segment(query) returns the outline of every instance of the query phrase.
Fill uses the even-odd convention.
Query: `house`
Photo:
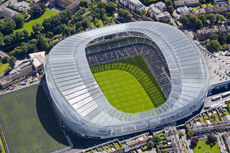
[[[40,72],[44,70],[45,55],[45,51],[41,51],[43,52],[38,52],[29,54],[29,56],[34,67],[37,72]]]
[[[207,38],[213,33],[217,33],[219,31],[217,29],[213,28],[208,28],[210,29],[205,29],[197,30],[197,32],[196,33],[199,40],[203,40]]]
[[[223,120],[227,122],[228,121],[230,121],[230,115],[227,115],[223,117]]]
[[[80,0],[50,0],[50,5],[55,6],[57,5],[65,9],[69,9],[70,10],[74,13],[75,12],[79,9]],[[90,0],[87,0],[85,1],[90,2]]]
[[[182,16],[188,15],[192,10],[194,10],[196,9],[192,9],[190,6],[189,8],[186,6],[182,7],[180,7],[176,9],[176,12]]]
[[[139,12],[137,11],[142,12],[145,10],[145,6],[138,0],[120,0],[120,3],[125,6],[129,9],[135,12]]]
[[[153,5],[161,11],[162,11],[162,12],[166,10],[166,6],[165,3],[161,2],[157,2],[157,3],[151,5]]]
[[[163,7],[159,7],[159,5],[151,4],[148,8],[148,13],[152,19],[153,18],[157,20],[157,21],[161,21],[162,19],[166,19],[166,20],[170,19],[171,16],[170,15],[168,12],[163,12],[165,8],[164,9],[164,5]]]
[[[174,1],[174,5],[176,8],[181,7],[187,6],[188,7],[194,7],[199,6],[199,0],[176,0],[178,1]]]
[[[230,5],[222,5],[220,6],[210,7],[206,7],[206,12],[209,13],[220,14],[224,14],[230,11]]]
[[[226,132],[223,134],[223,139],[226,146],[226,148],[227,146],[229,150],[230,148],[230,134]]]
[[[227,0],[214,0],[214,2],[216,5],[223,4],[227,3],[229,1]]]
[[[15,19],[19,14],[19,13],[15,11],[5,7],[4,6],[0,12],[0,16],[1,15],[5,17],[9,17],[13,19]]]

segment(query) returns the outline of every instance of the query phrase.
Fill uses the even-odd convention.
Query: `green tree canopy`
[[[88,8],[88,2],[85,0],[81,0],[79,6],[83,7]]]
[[[14,56],[11,56],[8,60],[8,62],[11,68],[14,68],[15,63],[16,59]]]
[[[32,25],[33,32],[36,34],[40,33],[42,30],[42,25],[40,23],[36,23]]]
[[[22,28],[25,20],[23,15],[21,14],[20,14],[15,18],[16,28],[18,29]]]
[[[210,35],[210,39],[213,40],[217,40],[218,39],[218,35],[215,33],[213,33]]]
[[[120,8],[119,7],[118,12],[119,17],[121,17],[124,21],[128,22],[132,20],[133,15],[128,11],[124,9]]]
[[[160,143],[158,142],[161,142],[161,139],[159,135],[153,135],[152,141],[153,139],[153,141],[156,145]]]
[[[203,24],[201,20],[199,19],[198,18],[195,22],[195,25],[194,25],[196,29],[200,29],[203,28]]]

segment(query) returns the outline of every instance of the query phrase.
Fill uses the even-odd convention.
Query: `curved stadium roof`
[[[188,37],[179,30],[170,25],[154,22],[134,22],[109,26],[92,30],[71,36],[57,44],[50,52],[45,67],[45,71],[47,83],[51,97],[58,115],[65,124],[73,131],[83,136],[103,138],[115,137],[155,128],[169,124],[186,117],[190,115],[202,106],[207,93],[208,83],[208,75],[205,61],[198,48]],[[115,108],[109,103],[99,87],[91,72],[86,56],[85,49],[89,42],[99,37],[127,31],[143,33],[154,41],[158,46],[162,52],[167,62],[170,71],[172,88],[169,97],[166,102],[159,107],[152,110],[133,114],[121,112]]]

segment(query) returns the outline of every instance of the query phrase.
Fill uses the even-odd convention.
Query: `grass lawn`
[[[135,57],[128,58],[126,59],[118,60],[114,62],[109,63],[91,67],[91,70],[96,80],[104,94],[110,103],[116,108],[121,111],[128,113],[134,113],[146,111],[158,107],[166,101],[166,99],[162,91],[154,77],[153,77],[144,60],[140,55]]]
[[[30,20],[23,25],[23,28],[17,30],[15,31],[20,31],[26,29],[29,33],[29,35],[32,31],[33,33],[32,26],[33,24],[38,23],[42,24],[44,19],[50,18],[51,16],[55,15],[59,14],[58,13],[52,10],[46,10],[48,11],[44,11],[46,12],[40,17],[36,19]]]
[[[204,123],[204,118],[202,116],[200,119],[201,124],[202,123]]]
[[[4,149],[2,140],[0,138],[0,144],[2,151],[1,153],[5,153],[5,149]]]
[[[128,113],[134,113],[146,111],[155,108],[149,97],[141,85],[138,81],[133,75],[128,72],[121,70],[112,70],[108,71],[105,71],[93,74],[96,80],[107,99],[110,103],[113,106],[119,110]]]
[[[5,64],[0,64],[0,75],[4,73],[4,72],[10,68],[9,64],[7,63]]]
[[[68,144],[58,123],[56,119],[46,96],[42,87],[37,85],[35,85],[30,87],[0,96],[0,122],[3,128],[3,133],[5,134],[6,142],[8,146],[11,153],[38,153],[53,152],[60,149],[67,147]]]
[[[196,147],[194,148],[194,152],[197,153],[220,153],[220,151],[218,147],[217,143],[213,146],[211,146],[207,139],[205,140],[199,140]],[[199,146],[201,147],[199,150]]]

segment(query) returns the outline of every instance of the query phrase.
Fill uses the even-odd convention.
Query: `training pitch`
[[[46,153],[51,152],[67,147],[68,144],[62,131],[56,119],[46,96],[42,87],[42,86],[35,85],[30,87],[20,90],[4,95],[0,96],[0,121],[6,140],[10,153]]]
[[[121,111],[127,113],[136,113],[145,111],[153,109],[159,106],[164,103],[166,99],[160,87],[148,68],[144,60],[141,56],[133,57],[113,62],[105,64],[95,66],[91,67],[93,73],[96,80],[105,96],[112,106]]]

